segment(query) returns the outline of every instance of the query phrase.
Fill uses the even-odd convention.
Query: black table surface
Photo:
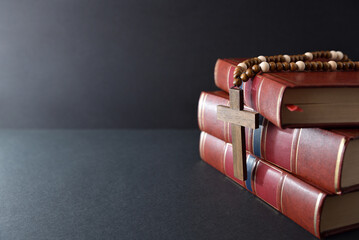
[[[200,160],[198,149],[199,130],[0,130],[0,239],[201,239],[315,239],[311,234]],[[359,230],[332,236],[328,239],[359,239]]]

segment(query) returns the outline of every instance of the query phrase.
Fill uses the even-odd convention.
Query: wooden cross
[[[229,90],[230,102],[230,107],[219,105],[217,107],[217,118],[220,120],[231,123],[232,142],[233,150],[233,162],[234,176],[239,179],[243,181],[247,179],[246,159],[245,132],[244,127],[246,127],[254,129],[259,127],[259,114],[257,113],[243,110],[243,90],[236,88],[232,88]]]

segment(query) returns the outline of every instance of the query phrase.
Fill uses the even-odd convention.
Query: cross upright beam
[[[231,123],[232,142],[233,152],[233,164],[234,176],[239,179],[243,181],[247,179],[246,158],[245,131],[244,127],[253,128],[259,128],[259,114],[254,112],[243,110],[244,106],[243,99],[243,90],[236,88],[232,88],[229,90],[230,102],[230,107],[218,105],[217,108],[217,118],[220,120]]]

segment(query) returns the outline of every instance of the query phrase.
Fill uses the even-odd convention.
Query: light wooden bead
[[[240,62],[237,66],[241,67],[243,72],[244,71],[247,69],[247,65],[243,62],[241,64]]]
[[[288,62],[289,63],[291,59],[289,55],[283,55],[283,56],[285,60],[285,62]]]
[[[256,58],[260,59],[262,62],[266,62],[266,58],[262,55],[261,55]]]
[[[331,52],[330,50],[331,57],[330,55],[330,59],[335,60],[337,59],[337,55],[336,51],[332,50]]]
[[[296,62],[297,68],[297,70],[300,71],[304,71],[305,67],[305,63],[302,61],[298,61]]]
[[[330,66],[330,69],[333,71],[337,70],[337,63],[334,61],[330,61],[328,62]]]
[[[270,68],[269,64],[266,62],[261,62],[259,65],[262,71],[264,72],[268,72]]]
[[[336,51],[337,57],[336,61],[337,60],[339,61],[342,60],[344,56],[343,52],[339,51]]]
[[[308,61],[309,59],[309,61],[313,59],[313,54],[311,52],[307,52],[304,54],[307,58]]]

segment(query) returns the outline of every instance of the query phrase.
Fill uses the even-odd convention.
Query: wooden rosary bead
[[[324,62],[323,65],[323,70],[326,71],[330,70],[330,66],[328,62]]]
[[[270,70],[271,71],[275,71],[276,69],[276,63],[274,62],[269,62]]]
[[[240,78],[234,78],[233,85],[236,86],[240,86],[242,82]]]
[[[323,63],[320,61],[315,62],[317,63],[317,70],[319,71],[323,69]]]
[[[332,51],[324,51],[306,52],[305,54],[291,55],[262,56],[250,58],[238,64],[234,71],[233,77],[234,75],[233,85],[238,86],[252,78],[259,72],[280,71],[285,71],[289,70],[293,72],[296,71],[319,71],[323,70],[325,71],[348,70],[359,70],[359,61],[354,62],[349,59],[347,55],[345,55],[340,51],[330,50]],[[311,61],[318,58],[323,58],[332,59],[329,61]]]
[[[341,62],[337,62],[337,70],[342,70],[343,68],[343,63]]]
[[[240,79],[244,82],[248,81],[249,78],[248,77],[246,74],[247,73],[242,73],[240,77]]]
[[[348,63],[349,67],[349,69],[354,69],[355,67],[355,63],[353,61],[349,61]]]
[[[246,65],[248,69],[251,65],[249,61],[247,60],[243,62],[246,64]]]
[[[234,71],[234,75],[233,73],[235,79],[236,78],[240,78],[240,76],[242,73],[243,72],[241,68],[240,67],[236,67]]]
[[[248,68],[246,64],[243,62],[240,63],[236,66],[240,67],[242,72],[246,70]]]
[[[297,66],[296,63],[292,62],[290,64],[290,71],[296,71],[297,70]]]
[[[254,73],[252,69],[250,68],[245,71],[247,72],[245,72],[248,77],[248,78],[252,78],[254,75]]]
[[[317,62],[311,62],[311,69],[312,71],[316,71],[318,67],[318,66]]]
[[[279,63],[276,63],[276,67],[277,71],[282,71],[283,70],[283,66],[281,62],[277,62]]]
[[[255,74],[259,72],[260,70],[260,69],[259,65],[256,65],[252,66],[252,69]]]
[[[347,62],[343,62],[343,68],[344,70],[348,70],[349,68],[349,63]]]
[[[287,62],[283,62],[282,65],[283,65],[283,69],[286,71],[290,69],[290,64]]]

